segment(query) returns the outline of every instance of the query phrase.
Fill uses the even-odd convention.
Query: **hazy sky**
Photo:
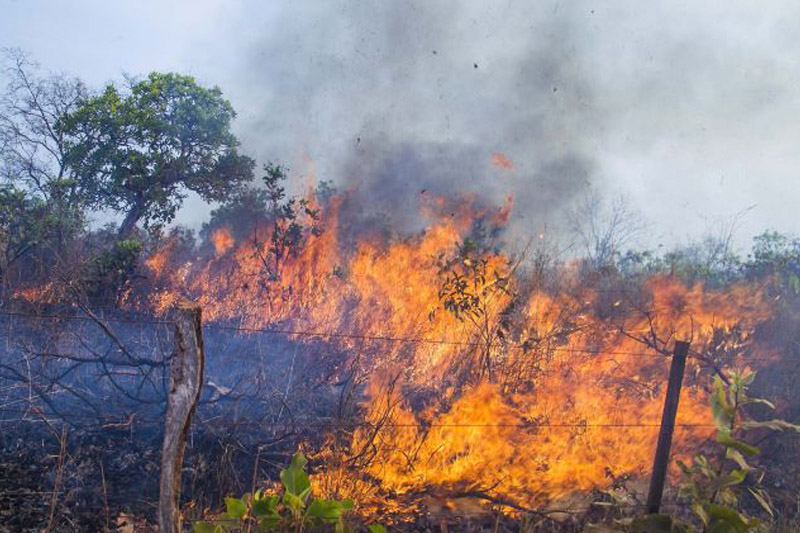
[[[313,172],[344,187],[357,186],[365,202],[414,226],[420,193],[478,192],[490,202],[500,202],[511,193],[516,197],[514,225],[524,231],[534,231],[545,222],[556,225],[563,219],[563,210],[591,185],[609,195],[624,194],[650,221],[649,244],[685,240],[751,206],[739,232],[741,242],[765,228],[800,233],[800,30],[800,5],[796,2],[713,1],[513,2],[413,0],[403,1],[347,1],[163,0],[115,1],[0,0],[0,45],[24,48],[45,68],[75,74],[93,85],[155,70],[174,70],[196,75],[202,82],[219,85],[240,113],[236,126],[248,152],[286,163],[299,174]],[[209,208],[194,200],[181,213],[182,220],[195,225],[206,217]],[[491,162],[495,153],[503,153],[510,169]]]

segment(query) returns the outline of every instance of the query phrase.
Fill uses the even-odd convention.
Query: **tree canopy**
[[[208,202],[222,200],[252,179],[254,161],[238,152],[239,143],[230,128],[236,113],[217,87],[207,88],[200,85],[190,76],[153,72],[143,81],[133,82],[125,93],[111,83],[100,95],[85,99],[76,111],[68,114],[59,125],[68,139],[67,162],[74,170],[91,207],[125,212],[118,236],[126,239],[141,220],[147,228],[170,222],[190,190]]]

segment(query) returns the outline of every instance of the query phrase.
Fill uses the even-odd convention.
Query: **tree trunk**
[[[201,308],[195,304],[185,301],[178,304],[176,315],[175,350],[170,369],[170,386],[167,404],[161,462],[160,491],[158,516],[161,533],[180,533],[181,527],[179,504],[184,449],[192,418],[201,394],[204,370],[204,355],[202,329]]]
[[[126,240],[131,236],[138,222],[142,217],[145,210],[145,206],[144,202],[140,201],[135,203],[131,206],[119,228],[117,237],[119,241]]]

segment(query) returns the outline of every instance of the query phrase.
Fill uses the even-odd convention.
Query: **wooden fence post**
[[[170,367],[170,379],[162,449],[158,518],[161,533],[179,533],[181,528],[179,503],[181,483],[181,472],[186,441],[192,417],[200,397],[204,372],[204,360],[201,307],[196,304],[184,301],[177,305],[175,333],[175,348]]]
[[[665,401],[649,490],[646,505],[647,514],[655,514],[659,513],[668,468],[670,451],[686,361],[690,343],[681,341],[676,341],[672,359]]]

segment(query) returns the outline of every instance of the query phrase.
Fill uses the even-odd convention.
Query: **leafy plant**
[[[460,321],[470,323],[480,340],[480,373],[479,378],[486,376],[491,380],[493,376],[492,359],[492,345],[504,341],[512,326],[511,318],[516,296],[511,285],[511,274],[514,268],[505,263],[499,264],[492,260],[492,256],[489,250],[482,247],[474,240],[467,239],[461,244],[457,244],[457,252],[450,258],[441,253],[437,260],[437,265],[441,279],[438,296],[442,309]],[[434,317],[437,310],[433,310],[429,316],[430,320]],[[498,306],[498,302],[503,300],[509,303]]]
[[[287,197],[285,188],[282,184],[287,178],[287,170],[280,165],[269,163],[264,168],[265,174],[263,178],[266,195],[266,206],[272,221],[272,226],[268,242],[264,243],[256,242],[256,248],[259,252],[268,281],[273,282],[280,279],[283,266],[287,258],[300,252],[311,235],[320,235],[322,230],[319,224],[320,210],[313,207],[310,201],[304,198]]]
[[[761,405],[774,410],[774,405],[766,399],[748,397],[747,391],[755,377],[755,373],[734,373],[726,384],[720,376],[715,377],[711,406],[715,425],[717,429],[716,442],[721,446],[716,458],[709,458],[701,454],[696,456],[690,466],[679,462],[683,474],[680,495],[689,498],[692,510],[703,525],[703,531],[714,532],[742,532],[751,531],[759,525],[760,521],[739,511],[741,500],[745,495],[751,498],[770,516],[774,515],[768,494],[760,485],[764,475],[749,464],[747,459],[761,453],[759,448],[744,441],[744,437],[750,430],[765,429],[776,431],[791,430],[800,432],[800,427],[779,419],[756,421],[749,418],[746,412],[748,406]]]
[[[688,500],[692,512],[698,519],[703,533],[745,533],[755,531],[766,531],[761,521],[742,512],[741,507],[745,498],[750,498],[772,518],[774,513],[769,496],[761,485],[764,474],[748,463],[749,459],[759,454],[761,449],[743,440],[748,432],[757,429],[777,431],[790,430],[800,432],[800,426],[778,419],[759,421],[749,418],[748,407],[759,405],[773,410],[775,405],[764,399],[750,397],[747,392],[755,377],[755,373],[746,373],[734,373],[723,380],[719,375],[714,378],[714,389],[711,398],[711,409],[717,432],[715,440],[719,446],[717,455],[710,457],[700,454],[694,456],[691,466],[678,461],[683,475],[679,491],[680,496]],[[692,531],[691,527],[670,516],[661,514],[617,521],[618,527],[595,526],[593,531],[647,533],[679,533]]]
[[[303,454],[299,452],[294,455],[290,466],[279,473],[283,489],[283,495],[269,494],[262,490],[246,495],[241,498],[229,497],[225,499],[226,511],[209,522],[200,521],[194,524],[194,533],[230,533],[240,531],[284,531],[289,530],[302,531],[308,527],[332,526],[337,533],[351,531],[350,527],[344,519],[344,513],[354,508],[353,500],[331,500],[312,497],[312,486],[305,468],[307,461]],[[369,527],[370,533],[385,533],[383,526],[373,525]]]

